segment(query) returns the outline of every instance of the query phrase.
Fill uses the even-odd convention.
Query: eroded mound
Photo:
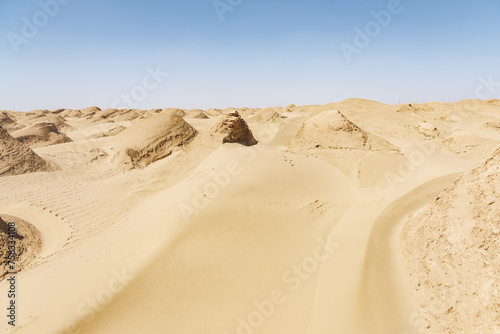
[[[122,126],[116,126],[107,131],[100,133],[95,134],[89,137],[93,139],[96,138],[101,138],[115,136],[126,129],[126,127]]]
[[[272,122],[281,117],[281,114],[277,111],[281,109],[282,108],[263,108],[254,113],[249,120],[252,122],[258,122],[262,123],[267,122]]]
[[[187,113],[183,110],[178,108],[165,108],[161,110],[162,113],[173,114],[174,114],[180,117],[185,117]]]
[[[33,148],[42,147],[59,144],[63,143],[72,142],[72,140],[64,134],[59,132],[59,130],[54,123],[46,122],[40,122],[33,125],[13,133],[13,137],[19,141]]]
[[[209,119],[209,117],[203,112],[201,112],[199,113],[192,118],[196,119]]]
[[[18,272],[27,266],[40,252],[42,248],[42,241],[40,233],[34,226],[23,220],[12,216],[2,215],[0,218],[0,281],[4,279],[7,275],[13,269]],[[10,268],[11,263],[14,258],[14,267]],[[12,252],[15,248],[15,253]]]
[[[5,111],[0,111],[0,126],[7,130],[14,130],[18,128],[22,128],[23,127],[18,125],[14,116]]]
[[[304,122],[301,128],[291,143],[291,148],[305,150],[322,149],[376,151],[397,151],[398,149],[384,139],[365,131],[349,120],[341,113],[337,110],[329,110],[311,118]]]
[[[65,118],[83,118],[84,116],[84,115],[80,110],[66,109],[64,111],[59,114],[60,115]]]
[[[0,176],[11,175],[15,175],[33,172],[49,171],[53,170],[52,166],[36,154],[27,146],[14,138],[4,129],[0,125]]]
[[[411,104],[404,105],[396,112],[405,113],[411,113],[428,112],[432,112],[435,110],[431,107],[426,105],[417,104],[413,103]]]
[[[97,113],[101,111],[102,110],[98,107],[94,106],[86,108],[80,110],[84,115],[88,116],[92,116]]]
[[[197,132],[193,127],[176,114],[170,113],[161,113],[139,121],[119,134],[118,137],[122,145],[122,149],[119,155],[119,161],[132,168],[143,168],[156,161],[164,158],[171,154],[174,149],[181,147],[187,144],[196,136]]]
[[[257,141],[254,137],[248,125],[245,120],[241,117],[237,111],[233,111],[227,115],[212,128],[212,133],[217,136],[221,135],[222,139],[222,143],[239,143],[244,145],[249,146],[257,144]]]
[[[498,289],[500,285],[500,199],[500,147],[491,157],[469,172],[460,177],[454,184],[439,195],[434,202],[410,216],[406,221],[401,237],[403,252],[407,261],[421,314],[432,333],[490,333],[495,326],[500,326],[500,316],[499,312],[500,296]]]

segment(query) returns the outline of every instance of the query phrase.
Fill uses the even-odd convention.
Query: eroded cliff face
[[[500,147],[490,157],[462,176],[450,187],[441,193],[434,202],[408,217],[401,236],[403,251],[415,291],[415,297],[428,328],[428,333],[500,333]]]

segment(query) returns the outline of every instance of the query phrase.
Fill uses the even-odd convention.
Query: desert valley
[[[0,111],[0,300],[4,301],[15,279],[15,326],[8,325],[8,301],[2,302],[4,331],[17,334],[73,333],[92,334],[182,333],[227,334],[325,334],[500,333],[500,100],[465,100],[461,102],[389,105],[369,100],[351,99],[326,105],[188,110],[173,108],[147,110],[86,108],[82,109],[37,110],[32,112]],[[16,253],[14,274],[10,267],[9,254]]]

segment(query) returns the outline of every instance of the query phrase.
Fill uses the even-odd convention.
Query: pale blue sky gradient
[[[385,9],[389,1],[373,0],[336,1],[316,0],[244,0],[220,20],[211,0],[140,1],[124,0],[73,0],[61,6],[59,12],[26,44],[19,45],[19,53],[15,53],[7,36],[11,32],[21,35],[24,16],[29,20],[42,9],[38,1],[0,0],[0,108],[25,111],[36,109],[81,108],[93,105],[108,108],[122,94],[129,94],[137,85],[141,85],[148,68],[158,66],[170,75],[137,106],[142,109],[170,107],[193,108],[257,107],[296,104],[322,104],[357,97],[395,104],[399,102],[455,101],[474,96],[480,77],[492,76],[496,82],[500,82],[500,1],[496,0],[401,0],[402,12],[392,17],[392,22],[348,63],[339,46],[342,42],[353,44],[356,26],[363,29],[373,18],[369,12]],[[488,98],[500,98],[500,87],[495,87]]]

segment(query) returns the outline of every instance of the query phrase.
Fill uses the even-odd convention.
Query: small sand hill
[[[491,152],[498,144],[498,142],[490,139],[479,136],[475,133],[468,131],[459,130],[452,133],[447,137],[442,140],[445,149],[449,152],[463,159],[481,159],[487,156],[487,152]]]
[[[10,130],[14,129],[19,126],[18,125],[14,116],[5,111],[0,111],[0,125],[5,129],[10,131]]]
[[[209,117],[203,112],[200,113],[193,117],[195,119],[209,119]]]
[[[96,112],[94,116],[94,117],[104,119],[112,118],[113,115],[115,115],[121,111],[118,109],[112,108],[108,108],[110,109],[101,110]]]
[[[195,116],[204,114],[202,109],[191,109],[186,111],[185,111],[183,116],[181,117],[194,118],[195,118]]]
[[[415,130],[426,137],[430,137],[434,138],[439,137],[440,133],[436,126],[433,124],[429,122],[425,121],[421,121],[414,126]]]
[[[278,112],[282,110],[281,108],[263,108],[258,110],[257,110],[254,115],[252,115],[249,119],[249,121],[254,122],[264,123],[267,122],[272,122],[281,117],[281,114]]]
[[[115,122],[132,121],[134,120],[142,117],[146,111],[144,110],[133,109],[131,110],[121,110],[118,114],[113,117],[113,121]]]
[[[350,121],[341,113],[337,110],[328,110],[304,122],[298,133],[292,141],[291,146],[292,149],[304,149],[308,150],[315,149],[332,149],[372,151],[397,151],[398,149],[384,139],[369,133],[360,128],[355,124]]]
[[[383,184],[386,180],[387,173],[397,173],[397,169],[402,166],[406,166],[408,162],[398,148],[385,140],[362,129],[348,119],[337,110],[327,110],[305,121],[298,132],[289,145],[289,151],[294,154],[306,154],[319,157],[337,168],[345,175],[359,181],[360,186],[370,186]]]
[[[249,146],[257,144],[257,141],[254,137],[249,127],[245,120],[241,117],[237,111],[235,111],[230,113],[221,119],[212,129],[212,134],[217,137],[222,137],[222,143],[239,143],[244,145]]]
[[[86,108],[80,110],[86,117],[92,116],[101,111],[102,110],[98,107],[94,106]]]
[[[433,108],[425,104],[419,104],[413,103],[411,104],[403,105],[399,110],[398,108],[397,112],[404,113],[411,113],[434,112]]]
[[[18,117],[20,122],[27,126],[33,125],[37,123],[44,122],[53,123],[57,127],[60,132],[64,129],[69,129],[70,127],[66,122],[65,118],[64,118],[59,114],[47,114],[43,113],[41,114],[35,114],[31,116],[25,116],[24,118]]]
[[[52,114],[60,114],[66,110],[67,109],[61,108],[51,111]]]
[[[64,134],[59,132],[58,128],[54,123],[46,122],[40,122],[33,125],[13,133],[12,136],[19,141],[32,148],[42,147],[59,144],[63,143],[72,142],[72,140]]]
[[[108,109],[102,110],[95,112],[92,117],[95,121],[99,121],[106,120],[111,122],[130,121],[140,117],[146,112],[142,110],[128,109],[120,109],[110,108]]]
[[[62,118],[60,114],[52,114],[46,110],[35,110],[30,112],[24,113],[26,112],[16,112],[15,115],[17,119],[17,122],[26,125],[31,125],[42,121],[46,121],[54,123],[59,126],[64,123],[64,118]]]
[[[196,136],[197,132],[193,127],[176,114],[168,113],[161,113],[139,121],[123,131],[117,136],[121,143],[122,149],[117,160],[131,168],[143,168],[156,161],[164,158],[170,155],[174,150],[187,144]]]
[[[50,111],[49,111],[45,109],[37,109],[39,110],[34,110],[30,112],[25,113],[26,116],[29,117],[40,117],[44,115],[50,114]]]
[[[244,117],[248,117],[252,115],[256,112],[256,109],[246,108],[247,107],[242,108],[228,107],[222,111],[222,114],[226,115],[230,114],[234,112],[237,112],[240,116]]]
[[[207,115],[207,116],[212,117],[218,116],[222,114],[222,110],[220,109],[214,108],[210,108],[203,112]]]
[[[65,109],[64,111],[59,114],[61,116],[65,118],[83,118],[84,116],[84,114],[79,110],[69,109]]]
[[[500,147],[494,154],[471,171],[463,175],[450,187],[444,191],[430,204],[407,218],[401,237],[403,251],[416,294],[416,300],[429,327],[429,333],[493,333],[492,329],[500,327],[500,265],[500,220]]]
[[[118,126],[112,128],[108,131],[92,135],[92,136],[88,137],[92,139],[97,138],[101,138],[115,136],[119,134],[121,132],[126,129],[126,127],[118,125]]]
[[[4,129],[0,125],[0,176],[11,175],[15,175],[34,172],[51,171],[54,169],[49,164],[36,154],[27,146],[14,138]]]
[[[172,114],[178,115],[180,117],[185,117],[187,114],[187,112],[181,109],[177,108],[165,108],[161,110],[161,113]]]
[[[11,270],[9,270],[9,245],[8,241],[13,241],[9,236],[9,223],[11,224],[10,228],[15,242],[15,270],[18,272],[27,266],[40,252],[42,248],[42,241],[40,233],[34,226],[19,218],[5,215],[1,215],[0,220],[0,281],[4,279]],[[15,230],[13,230],[12,222],[14,224]]]

